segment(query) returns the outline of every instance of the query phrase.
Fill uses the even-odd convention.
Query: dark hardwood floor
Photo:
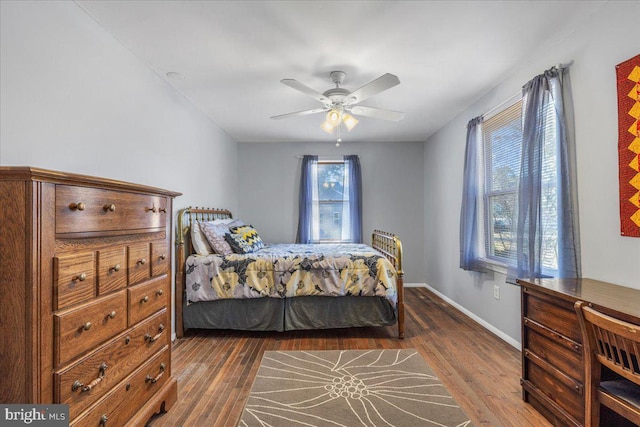
[[[173,374],[178,380],[178,401],[168,412],[151,420],[150,426],[235,426],[239,420],[264,351],[275,350],[311,350],[397,348],[416,348],[471,419],[474,425],[495,426],[541,427],[550,425],[540,414],[522,400],[519,381],[521,374],[521,355],[518,351],[424,288],[406,288],[405,293],[406,319],[404,340],[397,339],[397,327],[377,328],[357,328],[344,330],[276,332],[210,331],[203,330],[187,331],[185,338],[175,341],[173,349]]]

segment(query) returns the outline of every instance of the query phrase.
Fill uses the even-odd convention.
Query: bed
[[[371,245],[269,245],[249,254],[211,255],[196,254],[192,240],[191,227],[210,221],[232,220],[233,216],[229,209],[187,208],[178,212],[175,260],[176,281],[175,306],[177,338],[182,337],[186,329],[225,329],[267,331],[278,331],[397,325],[399,338],[404,338],[404,320],[402,246],[398,237],[388,232],[377,230],[373,231]]]

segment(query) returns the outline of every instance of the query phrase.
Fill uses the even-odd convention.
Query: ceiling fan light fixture
[[[348,131],[350,131],[357,125],[359,121],[349,114],[345,113],[342,117],[343,122],[345,125]]]
[[[320,126],[322,130],[332,135],[334,127],[329,121],[324,121]]]
[[[341,119],[341,115],[339,111],[336,109],[332,109],[327,113],[326,118],[326,122],[330,124],[331,126],[335,127],[335,126],[339,125]]]

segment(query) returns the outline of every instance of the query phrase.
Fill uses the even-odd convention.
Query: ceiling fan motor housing
[[[342,84],[346,76],[346,73],[342,71],[333,71],[329,74],[333,82],[337,85],[338,85]]]
[[[324,96],[332,101],[333,104],[344,104],[347,97],[351,93],[349,90],[342,88],[335,88],[327,90],[323,94]],[[329,107],[332,103],[327,103]]]

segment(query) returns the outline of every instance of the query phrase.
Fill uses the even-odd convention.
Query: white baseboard
[[[521,343],[511,337],[498,329],[473,313],[425,283],[422,285],[437,295],[458,310],[503,340],[515,348],[519,351],[521,351]]]
[[[427,284],[425,283],[405,283],[404,282],[403,287],[427,287]]]

